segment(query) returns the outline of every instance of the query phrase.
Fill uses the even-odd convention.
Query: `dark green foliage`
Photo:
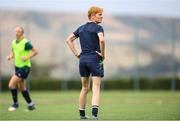
[[[80,80],[72,79],[68,80],[64,80],[48,78],[33,78],[27,80],[27,86],[32,90],[80,90],[81,88],[81,84]],[[170,90],[171,88],[171,83],[172,79],[170,78],[155,78],[153,79],[142,77],[140,79],[139,77],[140,89],[141,90]],[[118,79],[112,79],[102,80],[101,88],[105,90],[126,90],[133,89],[134,82],[133,78],[120,78]],[[2,86],[1,84],[2,90],[8,90],[8,82],[10,78],[11,77],[3,77],[1,80]],[[176,78],[176,90],[179,90],[180,88],[180,79],[178,78]]]

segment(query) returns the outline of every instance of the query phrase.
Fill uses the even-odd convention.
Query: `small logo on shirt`
[[[18,74],[19,78],[21,75],[19,72]]]

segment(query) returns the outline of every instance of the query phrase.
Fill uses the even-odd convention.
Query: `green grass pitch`
[[[99,120],[107,120],[109,121],[114,120],[176,120],[180,119],[180,92],[162,91],[101,91],[101,103],[99,111]],[[19,92],[19,99],[20,107],[14,112],[8,112],[8,108],[12,102],[10,92],[0,92],[0,120],[58,120],[79,120],[78,103],[79,91],[46,91],[44,92],[32,91],[31,96],[36,104],[36,110],[28,112],[24,111],[26,108],[26,104],[22,97],[22,96]],[[91,98],[92,94],[91,91],[88,95],[88,103],[86,109],[86,114],[91,116]]]

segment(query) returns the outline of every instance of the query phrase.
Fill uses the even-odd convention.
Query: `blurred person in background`
[[[28,105],[27,109],[30,110],[34,110],[35,108],[33,101],[31,99],[29,92],[26,87],[25,83],[25,79],[27,78],[30,71],[31,65],[31,60],[29,60],[39,53],[37,51],[29,41],[23,36],[24,32],[24,29],[21,27],[19,26],[15,28],[15,33],[16,39],[12,40],[12,42],[11,47],[12,51],[7,57],[8,60],[14,59],[15,68],[15,72],[13,76],[11,78],[8,86],[11,92],[13,101],[12,107],[11,105],[8,110],[10,111],[14,111],[19,107],[18,98],[18,92],[16,87],[18,86],[19,90],[23,93],[22,94]]]
[[[78,28],[70,35],[68,37],[66,41],[73,54],[78,58],[80,59],[79,66],[79,70],[81,78],[82,87],[79,98],[79,107],[80,119],[86,119],[90,118],[85,114],[86,103],[86,99],[89,88],[89,77],[92,76],[92,94],[93,92],[92,99],[92,119],[97,120],[98,120],[98,111],[100,99],[100,90],[101,78],[104,76],[103,61],[105,58],[105,45],[104,32],[103,27],[99,25],[102,21],[103,17],[103,9],[99,7],[94,6],[90,8],[89,7],[88,14],[89,21]],[[78,53],[77,50],[74,45],[73,41],[78,38],[79,38],[81,47],[81,53]]]

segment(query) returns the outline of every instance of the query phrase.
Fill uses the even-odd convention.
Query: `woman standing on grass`
[[[89,88],[89,80],[90,74],[92,77],[92,84],[93,82],[92,89],[93,94],[92,97],[92,119],[97,120],[98,118],[98,112],[100,96],[100,87],[101,79],[104,75],[103,63],[102,62],[105,58],[105,46],[104,31],[102,26],[98,25],[98,24],[102,22],[103,17],[102,13],[103,9],[99,7],[91,7],[88,12],[88,15],[89,21],[83,25],[82,25],[67,38],[67,43],[69,47],[73,53],[77,58],[80,58],[79,67],[80,75],[81,77],[82,87],[79,98],[79,105],[80,119],[85,119],[89,118],[85,115],[86,99]],[[73,41],[77,38],[81,39],[80,40],[81,50],[82,50],[81,54],[78,53],[73,43]]]

